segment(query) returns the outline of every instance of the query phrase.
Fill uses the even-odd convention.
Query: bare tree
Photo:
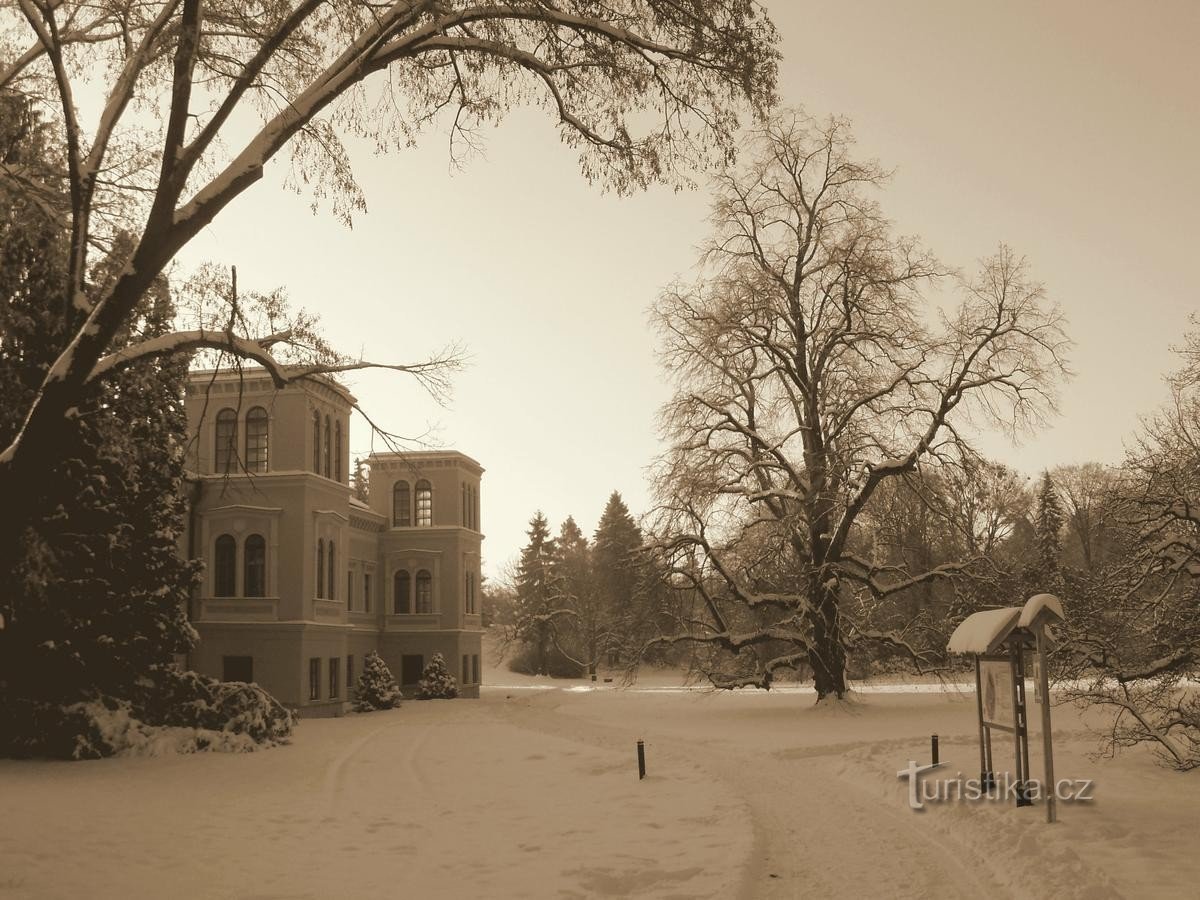
[[[1123,532],[1125,551],[1101,571],[1095,597],[1082,598],[1082,615],[1073,615],[1061,656],[1068,697],[1116,709],[1108,739],[1112,748],[1145,742],[1154,743],[1171,766],[1184,770],[1200,767],[1200,700],[1194,684],[1200,673],[1200,450],[1200,328],[1193,327],[1179,351],[1184,365],[1170,379],[1172,394],[1169,405],[1144,421],[1139,435],[1129,448],[1122,469],[1111,481],[1109,526]]]
[[[264,166],[288,146],[300,171],[314,179],[316,196],[332,196],[335,212],[346,217],[362,203],[339,133],[367,135],[383,148],[404,146],[444,110],[452,119],[453,153],[473,146],[473,128],[523,102],[539,103],[556,119],[564,141],[580,151],[584,175],[625,191],[659,180],[682,181],[691,164],[728,157],[740,101],[760,110],[773,100],[777,33],[753,0],[653,1],[631,4],[536,0],[500,4],[445,0],[289,0],[280,4],[223,0],[19,0],[0,9],[0,88],[34,98],[62,130],[68,192],[59,210],[71,233],[62,296],[46,298],[68,322],[70,336],[27,410],[18,436],[0,451],[0,494],[9,510],[25,506],[22,491],[42,475],[81,392],[91,383],[146,360],[206,348],[220,349],[263,365],[278,384],[363,362],[293,370],[279,364],[274,352],[290,334],[248,335],[229,328],[200,328],[153,338],[110,353],[114,335],[131,320],[136,304],[180,249],[263,174]],[[117,232],[130,234],[129,250],[109,266],[112,276],[97,280],[91,252],[112,253]],[[0,161],[6,188],[37,193],[42,189],[28,168]],[[95,123],[87,124],[78,102],[87,87],[105,97]],[[0,544],[10,545],[21,516],[5,515]]]
[[[902,633],[876,631],[844,614],[845,600],[862,590],[878,601],[963,570],[966,564],[943,564],[922,572],[878,563],[856,551],[856,525],[882,485],[919,470],[961,464],[969,453],[959,426],[973,417],[1016,430],[1036,425],[1053,406],[1055,384],[1064,371],[1065,339],[1059,312],[1045,304],[1041,287],[1028,279],[1024,262],[1005,246],[971,279],[958,282],[963,298],[956,309],[936,315],[921,293],[941,270],[915,240],[895,236],[872,194],[886,179],[878,164],[853,159],[848,124],[789,112],[754,130],[743,167],[715,178],[714,228],[699,281],[667,289],[656,306],[656,319],[664,339],[663,362],[676,378],[677,391],[663,412],[663,428],[673,447],[662,462],[657,544],[673,559],[673,578],[700,598],[697,615],[654,642],[703,642],[735,653],[762,644],[787,646],[742,683],[768,684],[775,670],[810,664],[819,697],[845,694],[846,647],[862,639],[905,645]]]
[[[1063,499],[1067,518],[1069,547],[1065,549],[1072,553],[1077,549],[1082,567],[1089,572],[1096,568],[1102,560],[1109,529],[1108,517],[1112,514],[1112,498],[1117,479],[1112,470],[1094,462],[1055,467],[1051,474]]]

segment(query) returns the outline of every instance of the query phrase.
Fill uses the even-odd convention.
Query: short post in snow
[[[639,780],[644,779],[646,772],[644,742],[640,738],[637,742],[637,753],[639,776]]]
[[[937,734],[933,734],[931,737],[931,762],[934,766],[939,765],[939,739]]]

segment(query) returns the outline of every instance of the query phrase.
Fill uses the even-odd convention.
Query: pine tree
[[[517,639],[531,649],[534,655],[534,674],[549,674],[549,665],[551,641],[551,617],[554,606],[553,567],[555,547],[549,533],[547,520],[540,509],[530,521],[529,542],[522,551],[517,574],[517,596],[514,611],[514,628]]]
[[[354,709],[359,712],[366,712],[398,707],[401,703],[401,691],[389,668],[377,652],[372,650],[364,656],[363,669],[356,682]]]
[[[449,673],[444,659],[441,653],[435,653],[422,672],[422,676],[418,683],[416,698],[420,700],[435,699],[452,699],[458,697],[458,690],[455,678]]]
[[[1061,534],[1066,519],[1058,492],[1050,475],[1047,471],[1043,476],[1038,491],[1035,516],[1036,555],[1030,574],[1030,589],[1034,591],[1055,593],[1061,596],[1065,588],[1061,565]]]
[[[642,534],[619,493],[615,490],[608,500],[594,535],[592,554],[592,564],[599,605],[604,618],[609,624],[612,637],[609,643],[609,663],[617,662],[620,655],[619,644],[632,630],[640,617],[637,606],[645,586],[638,551],[642,544]]]

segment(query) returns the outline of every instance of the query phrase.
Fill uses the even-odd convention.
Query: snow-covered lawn
[[[302,722],[292,746],[261,753],[63,763],[0,761],[0,898],[93,898],[562,897],[1194,897],[1200,883],[1199,780],[1160,769],[1143,749],[1094,762],[1095,739],[1071,708],[1055,708],[1057,776],[1095,780],[1095,801],[1060,805],[1060,824],[1046,826],[1042,805],[1017,810],[1011,803],[934,803],[918,814],[908,809],[908,784],[895,776],[910,760],[927,761],[931,732],[941,737],[942,775],[978,776],[973,694],[865,693],[842,709],[813,709],[811,695],[793,692],[752,693],[531,689],[532,680],[493,673],[511,686],[487,688],[481,701],[408,702],[397,711]],[[646,740],[648,778],[637,780],[636,739]],[[1037,714],[1030,754],[1035,776],[1041,772]],[[998,768],[1007,768],[1012,750],[1002,741],[995,747]]]

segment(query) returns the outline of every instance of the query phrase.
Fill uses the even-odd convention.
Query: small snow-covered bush
[[[383,659],[373,650],[365,655],[363,670],[357,680],[354,707],[355,711],[366,712],[397,707],[401,702],[401,691],[395,679]]]
[[[416,698],[420,700],[433,699],[451,699],[458,697],[458,690],[456,680],[448,671],[443,657],[440,653],[435,653],[424,669],[416,693]]]

